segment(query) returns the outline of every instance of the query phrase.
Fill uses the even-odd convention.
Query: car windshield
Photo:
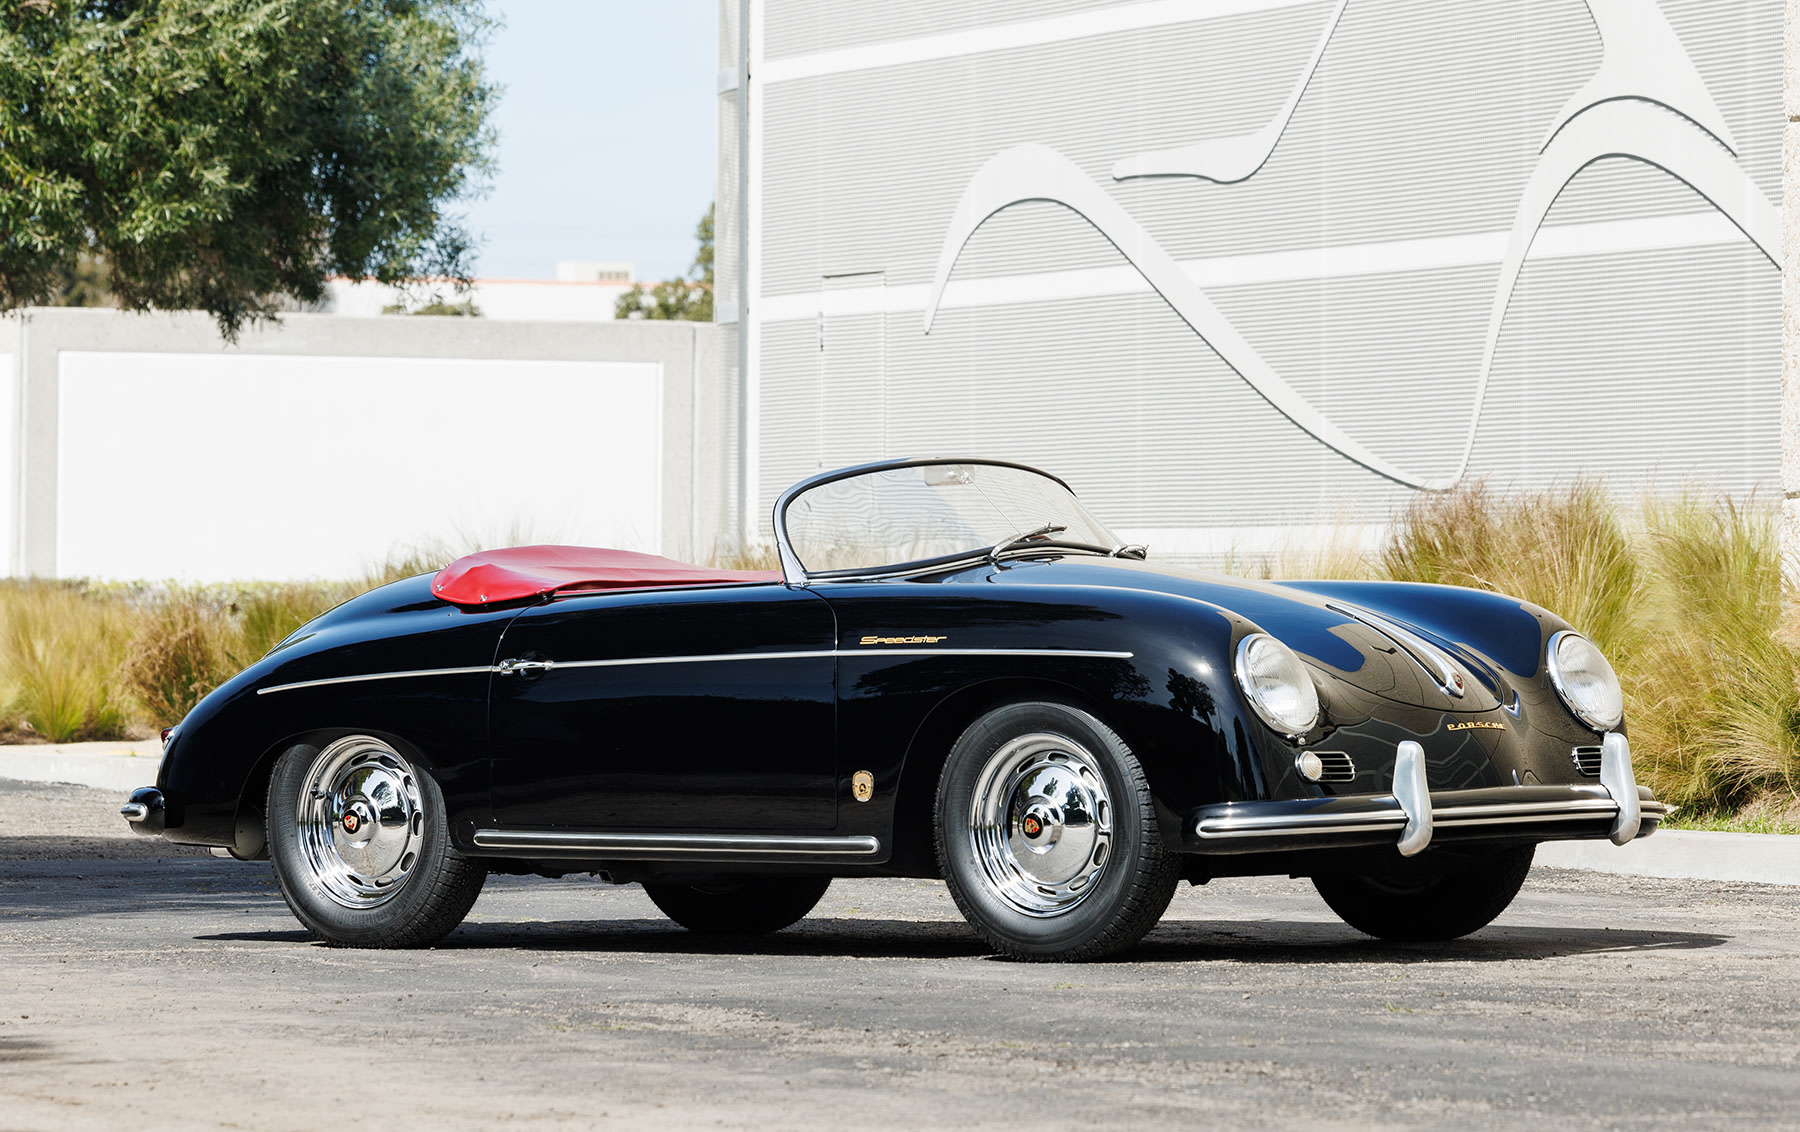
[[[869,570],[967,555],[1020,540],[1019,546],[1048,543],[1111,550],[1118,542],[1058,480],[1028,469],[997,464],[948,462],[881,468],[819,484],[793,496],[781,517],[791,547],[808,573]]]

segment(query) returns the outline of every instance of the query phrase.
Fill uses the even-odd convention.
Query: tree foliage
[[[488,170],[492,133],[485,121],[496,94],[474,52],[488,26],[480,0],[0,0],[0,310],[44,301],[61,291],[82,263],[104,263],[111,300],[125,309],[204,309],[233,337],[247,320],[271,317],[289,300],[318,302],[331,273],[395,284],[426,276],[467,281],[471,239],[444,210]]]
[[[636,284],[618,299],[615,306],[615,318],[637,318],[667,320],[712,321],[714,316],[713,297],[714,271],[714,206],[710,206],[696,228],[698,248],[687,277],[654,284],[648,291],[642,284]]]

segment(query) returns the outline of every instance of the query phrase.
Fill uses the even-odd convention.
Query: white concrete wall
[[[608,546],[657,553],[661,548],[662,365],[635,363],[348,357],[255,357],[67,351],[60,358],[57,572],[63,575],[193,580],[357,577],[382,555],[433,542],[456,545],[526,541]]]
[[[16,467],[20,457],[17,441],[17,418],[18,384],[16,378],[16,354],[0,352],[0,556],[0,564],[10,561],[12,556],[12,543],[18,508],[18,479]]]
[[[453,549],[539,540],[612,546],[705,561],[726,544],[727,405],[720,387],[716,330],[707,324],[619,321],[576,323],[291,315],[226,344],[203,314],[136,315],[110,310],[34,310],[0,321],[0,475],[17,482],[0,497],[0,543],[10,551],[0,574],[189,581],[354,577],[386,559],[430,543]]]
[[[477,279],[470,291],[459,295],[446,292],[446,300],[459,303],[471,298],[483,318],[500,320],[559,321],[613,321],[616,302],[633,284],[622,282]],[[384,309],[401,301],[398,289],[376,283],[332,278],[327,285],[329,297],[325,313],[343,316],[382,317]]]

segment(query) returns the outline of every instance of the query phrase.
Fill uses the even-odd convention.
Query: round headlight
[[[1547,666],[1552,684],[1572,713],[1593,729],[1604,732],[1616,728],[1623,719],[1623,698],[1617,676],[1600,650],[1582,635],[1569,631],[1560,631],[1550,639],[1547,655]]]
[[[1289,738],[1309,732],[1318,721],[1320,708],[1317,690],[1305,666],[1291,649],[1271,636],[1259,633],[1246,636],[1238,646],[1234,667],[1237,681],[1254,710],[1272,728]]]

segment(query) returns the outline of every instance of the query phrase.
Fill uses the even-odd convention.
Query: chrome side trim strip
[[[399,671],[324,678],[272,686],[258,689],[257,695],[314,687],[360,682],[431,676],[480,674],[495,672],[493,665],[464,667]]]
[[[551,669],[599,668],[641,665],[655,665],[722,662],[756,660],[805,659],[829,658],[836,654],[830,650],[802,650],[792,651],[727,654],[702,654],[659,657],[641,657],[551,662]]]
[[[640,657],[558,662],[552,664],[553,669],[615,667],[626,666],[794,659],[810,659],[891,656],[1042,656],[1113,659],[1130,659],[1135,655],[1128,651],[1080,650],[1069,649],[895,648],[871,647],[857,650],[827,650],[685,655],[662,657]]]
[[[675,834],[593,833],[588,832],[481,829],[475,832],[473,841],[478,848],[523,851],[580,852],[608,856],[665,857],[872,856],[880,852],[881,844],[874,836],[815,835]]]
[[[1135,653],[1125,651],[1064,649],[996,648],[939,649],[927,648],[872,648],[855,650],[834,649],[722,654],[706,654],[543,662],[546,670],[699,663],[886,656],[1027,656],[1114,659],[1131,659]],[[490,673],[508,674],[515,670],[504,665],[494,665],[361,674],[295,682],[258,689],[257,695],[307,688],[361,682],[430,676]]]
[[[1454,698],[1464,698],[1465,692],[1460,675],[1448,657],[1442,651],[1392,619],[1363,608],[1336,601],[1328,601],[1325,608],[1363,624],[1391,640],[1428,674],[1445,693]]]
[[[990,648],[944,649],[922,648],[885,648],[877,646],[866,649],[835,651],[838,657],[860,657],[890,655],[936,656],[1043,656],[1110,659],[1132,659],[1135,653],[1129,651],[1084,650],[1072,649]]]

